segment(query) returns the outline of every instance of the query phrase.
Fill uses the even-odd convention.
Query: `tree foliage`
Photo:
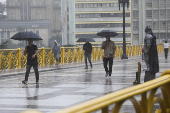
[[[9,39],[6,40],[0,44],[0,49],[16,49],[18,46],[15,44]]]
[[[26,29],[24,27],[20,25],[20,26],[17,27],[17,31],[20,32],[24,31]]]

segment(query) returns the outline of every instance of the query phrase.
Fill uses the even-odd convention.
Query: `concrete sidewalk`
[[[39,66],[38,68],[39,72],[50,71],[62,69],[72,68],[81,67],[85,67],[85,62],[76,62],[74,63],[68,63],[56,65],[55,65]],[[8,69],[0,70],[0,77],[4,77],[9,76],[18,75],[25,74],[26,70],[26,68],[20,68],[22,69],[16,68],[14,69]],[[102,60],[98,60],[96,61],[92,61],[92,64],[95,65],[102,64],[103,62]],[[141,56],[137,56],[135,57],[130,57],[127,59],[125,60],[132,59],[140,59]],[[121,61],[121,58],[114,58],[114,62],[116,62]],[[32,66],[30,73],[34,73],[33,67]]]

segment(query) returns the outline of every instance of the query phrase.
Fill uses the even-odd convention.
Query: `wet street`
[[[23,73],[12,75],[11,71],[11,76],[7,76],[3,77],[4,72],[0,74],[0,113],[18,113],[25,110],[32,109],[36,109],[44,113],[52,113],[61,109],[98,97],[106,94],[112,92],[132,86],[136,76],[136,72],[138,69],[138,62],[141,62],[142,71],[141,72],[141,84],[144,80],[144,73],[143,69],[146,68],[145,62],[141,60],[141,56],[138,57],[130,57],[127,60],[115,59],[113,65],[113,70],[111,78],[105,77],[105,73],[102,62],[94,62],[92,70],[89,65],[89,69],[84,69],[84,63],[77,65],[73,68],[68,66],[64,68],[64,66],[56,66],[50,67],[53,69],[48,68],[49,70],[44,71],[40,71],[40,78],[39,85],[35,85],[35,77],[34,73],[30,73],[29,80],[27,85],[22,84],[21,81],[25,78]],[[159,60],[160,72],[155,75],[159,77],[161,73],[165,70],[170,68],[170,57],[166,61],[164,58],[164,54],[159,54]],[[123,111],[131,112],[133,108],[127,101],[124,105]]]

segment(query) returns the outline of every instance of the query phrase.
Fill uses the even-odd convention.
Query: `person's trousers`
[[[164,49],[165,55],[165,59],[167,59],[168,54],[168,50],[170,49],[166,48]]]
[[[25,81],[28,81],[29,74],[32,66],[31,65],[27,65],[26,68]],[[33,66],[36,78],[36,82],[40,81],[39,80],[39,77],[38,66]]]
[[[85,61],[86,69],[88,67],[87,64],[87,57],[88,59],[88,60],[92,68],[91,57],[91,53],[85,53]]]
[[[113,61],[113,57],[107,58],[104,57],[103,59],[104,67],[107,74],[108,72],[110,77],[111,76],[112,70]],[[109,61],[109,71],[107,65],[108,63]]]

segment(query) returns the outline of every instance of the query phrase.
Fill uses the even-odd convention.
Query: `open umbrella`
[[[109,35],[110,37],[114,37],[118,35],[118,33],[116,31],[112,30],[103,30],[99,32],[98,31],[97,36],[106,37],[106,35]]]
[[[23,32],[19,32],[12,36],[10,39],[19,40],[42,40],[42,38],[36,34],[31,31],[29,32],[30,31],[25,31]]]
[[[76,42],[95,42],[95,40],[93,38],[89,37],[81,37],[83,38],[79,38]]]

